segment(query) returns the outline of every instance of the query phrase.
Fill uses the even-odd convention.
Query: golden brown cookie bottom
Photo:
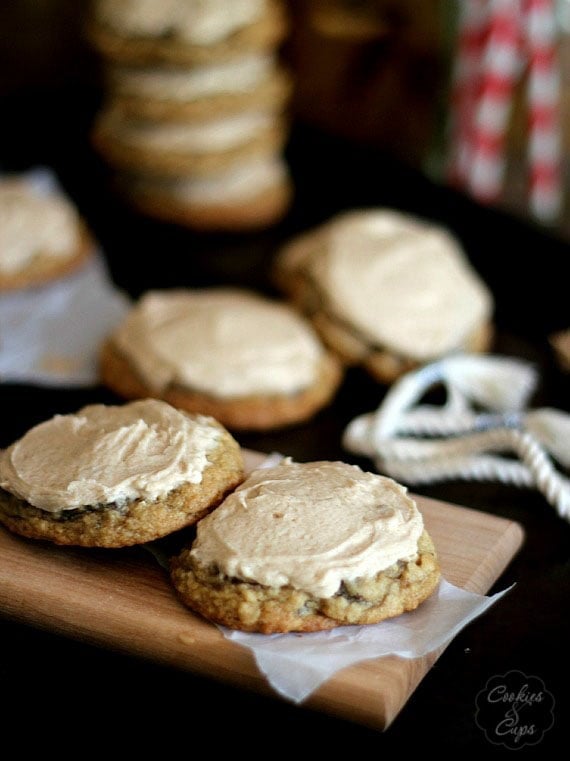
[[[399,561],[372,578],[343,583],[337,594],[330,598],[318,598],[290,587],[269,587],[227,578],[215,568],[207,568],[194,563],[189,546],[171,560],[171,580],[182,602],[187,606],[211,621],[235,629],[268,634],[294,631],[307,632],[330,629],[342,625],[373,624],[414,609],[433,593],[440,581],[440,570],[433,542],[425,530],[418,543],[419,554],[416,561]]]
[[[94,250],[94,243],[87,231],[82,229],[77,247],[65,257],[51,255],[47,252],[40,252],[30,261],[26,267],[16,272],[6,273],[0,272],[0,291],[11,291],[40,286],[64,277],[78,270],[90,258]]]
[[[210,415],[229,428],[237,430],[269,430],[306,421],[331,400],[339,387],[343,374],[341,363],[334,356],[326,354],[323,358],[318,379],[313,386],[293,395],[263,395],[228,399],[218,398],[178,386],[169,386],[161,392],[151,389],[141,380],[126,358],[108,341],[102,348],[100,364],[100,381],[125,399],[147,398],[152,397],[159,398],[180,409]]]
[[[204,470],[201,484],[187,483],[154,500],[139,499],[119,504],[100,505],[51,513],[37,508],[7,492],[0,489],[0,523],[15,533],[33,539],[50,541],[62,545],[115,548],[140,544],[163,537],[173,532],[194,524],[217,506],[225,496],[242,482],[244,477],[243,458],[240,447],[227,431],[222,430],[220,440],[216,449],[207,456],[211,464]]]

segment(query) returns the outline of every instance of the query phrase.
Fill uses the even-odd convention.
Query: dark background
[[[568,326],[568,243],[556,234],[519,217],[482,207],[425,176],[416,157],[387,141],[355,136],[294,108],[286,154],[296,187],[295,203],[284,221],[270,230],[249,234],[200,234],[145,219],[129,209],[110,191],[108,171],[91,148],[88,131],[102,99],[98,61],[83,40],[84,3],[32,1],[0,5],[0,169],[17,171],[41,164],[53,168],[102,245],[114,282],[135,298],[148,288],[234,283],[274,293],[269,277],[272,258],[282,241],[344,209],[380,205],[402,209],[445,224],[458,235],[476,268],[491,287],[497,303],[495,352],[530,359],[541,372],[541,384],[531,404],[568,410],[568,376],[561,372],[547,342],[550,332]],[[494,484],[450,482],[415,491],[519,521],[526,531],[526,544],[491,591],[516,583],[516,588],[497,605],[459,634],[433,667],[388,732],[381,733],[274,699],[244,692],[194,675],[96,648],[7,620],[0,620],[0,689],[4,740],[16,740],[19,753],[39,749],[70,755],[85,752],[238,753],[262,758],[282,749],[283,754],[331,753],[345,746],[356,755],[419,750],[472,750],[478,753],[508,752],[490,745],[474,722],[475,698],[490,677],[515,669],[541,679],[555,700],[555,725],[535,748],[526,745],[519,753],[551,753],[564,736],[568,708],[568,601],[570,597],[569,526],[538,493]],[[377,408],[385,391],[360,371],[350,370],[334,404],[305,425],[269,434],[236,436],[242,445],[267,452],[278,450],[297,459],[343,459],[370,467],[341,449],[340,438],[345,426],[357,414]],[[72,412],[85,403],[118,401],[103,388],[59,390],[0,384],[0,446],[5,446],[31,426],[54,414]],[[204,751],[197,751],[196,740],[203,740]]]

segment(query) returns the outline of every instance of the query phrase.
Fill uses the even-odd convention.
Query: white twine
[[[495,480],[520,487],[538,489],[564,519],[570,519],[570,481],[556,470],[552,458],[565,467],[570,467],[570,415],[551,408],[526,410],[525,406],[536,387],[537,374],[533,366],[520,360],[496,356],[457,355],[426,366],[403,377],[390,388],[377,411],[354,418],[343,434],[343,444],[349,451],[372,458],[378,469],[398,480],[409,483],[429,483],[453,478],[465,480]],[[442,406],[416,405],[429,389],[438,384],[445,385],[447,401]],[[499,453],[512,455],[510,459]]]

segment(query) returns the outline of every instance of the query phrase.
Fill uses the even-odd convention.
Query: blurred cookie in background
[[[285,126],[276,113],[255,109],[227,115],[215,115],[208,118],[165,122],[152,120],[127,118],[118,108],[101,111],[96,123],[93,137],[96,147],[109,163],[119,169],[137,170],[164,175],[176,176],[183,172],[201,173],[219,169],[229,162],[265,152],[280,153],[287,135]]]
[[[202,231],[235,231],[261,228],[274,224],[284,216],[290,206],[293,189],[288,167],[280,155],[269,154],[254,156],[230,163],[227,167],[198,175],[191,172],[169,177],[141,173],[121,174],[119,189],[132,205],[148,216]]]
[[[59,189],[49,189],[24,174],[11,174],[0,177],[0,291],[14,290],[41,285],[64,276],[76,270],[91,256],[94,250],[94,242],[74,204]]]
[[[209,62],[233,57],[236,52],[263,50],[279,45],[288,33],[289,25],[284,3],[279,0],[233,0],[229,3],[224,0],[122,0],[96,0],[88,26],[88,33],[93,45],[105,58],[121,62],[138,63],[177,63],[192,64]]]
[[[310,323],[288,304],[242,289],[221,287],[205,289],[176,289],[144,293],[123,321],[105,341],[101,351],[100,370],[102,383],[124,398],[131,399],[152,397],[161,399],[181,409],[213,416],[223,425],[235,430],[270,430],[306,421],[329,403],[335,395],[343,376],[341,363],[322,343]]]
[[[284,3],[262,0],[238,0],[229,4],[217,0],[108,2],[102,0],[94,6],[95,27],[107,38],[112,29],[121,53],[95,39],[94,44],[101,54],[105,87],[102,107],[94,120],[92,135],[94,146],[115,174],[113,183],[127,201],[143,213],[160,220],[202,230],[238,231],[266,227],[280,220],[289,209],[294,192],[284,153],[289,134],[289,105],[293,88],[292,76],[281,60],[280,47],[288,30]]]
[[[459,242],[446,229],[395,210],[378,208],[347,211],[288,242],[276,256],[273,272],[276,284],[313,323],[325,343],[349,365],[360,365],[381,382],[390,383],[409,370],[458,350],[485,351],[491,346],[493,302],[492,294],[470,263]]]
[[[182,65],[140,66],[108,64],[105,73],[107,97],[128,117],[164,120],[181,120],[187,118],[202,118],[256,108],[271,110],[285,107],[292,88],[291,77],[285,68],[281,65],[272,50],[240,54],[230,59],[190,67]]]

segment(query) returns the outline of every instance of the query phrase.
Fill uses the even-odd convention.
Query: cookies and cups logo
[[[535,745],[541,741],[545,733],[554,725],[554,699],[540,678],[526,675],[515,669],[503,675],[492,676],[482,690],[477,694],[475,722],[483,731],[488,741],[496,745],[502,745],[510,749],[518,749],[527,745]]]

